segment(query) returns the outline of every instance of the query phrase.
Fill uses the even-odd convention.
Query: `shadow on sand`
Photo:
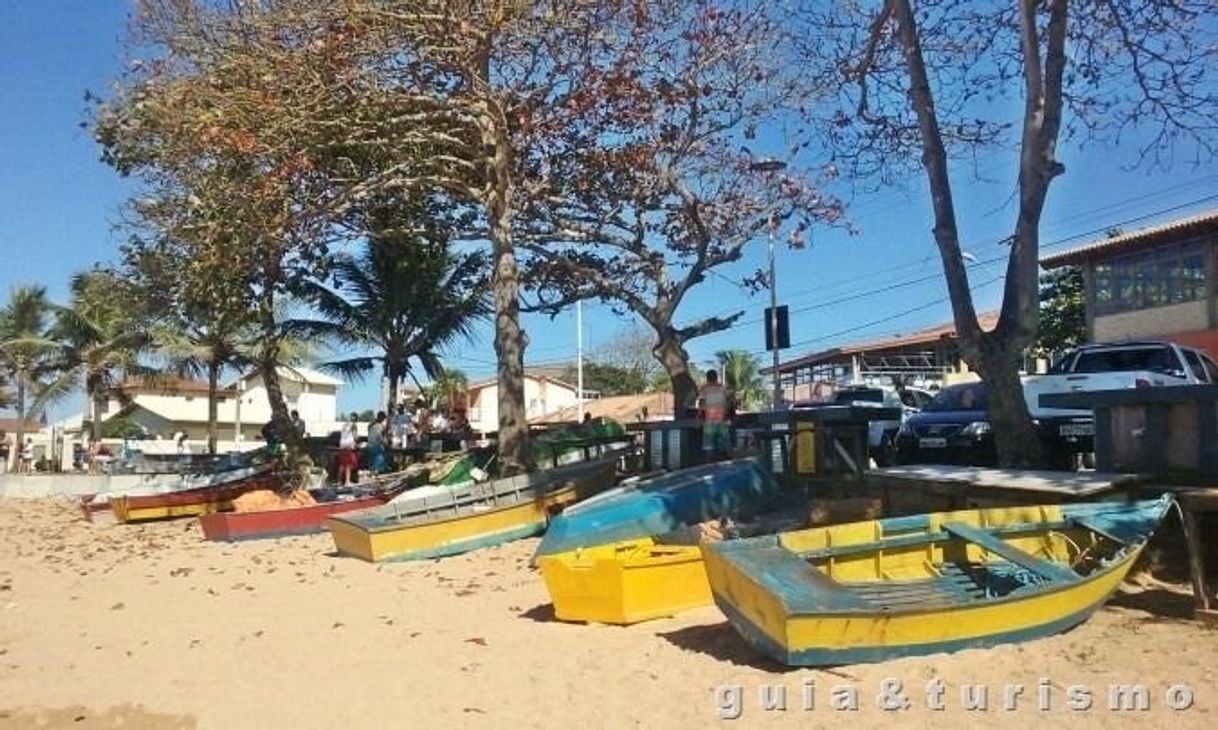
[[[656,635],[682,649],[707,655],[721,661],[729,662],[735,665],[758,669],[769,672],[783,672],[796,670],[772,660],[756,651],[746,643],[727,621],[716,624],[690,626],[668,632],[660,632]]]
[[[1194,619],[1194,600],[1191,594],[1172,591],[1160,588],[1149,588],[1140,591],[1118,592],[1109,600],[1109,605],[1145,612],[1152,618],[1157,620],[1190,621]]]
[[[554,606],[549,603],[538,605],[521,613],[519,617],[542,623],[554,623],[558,622],[555,613]]]

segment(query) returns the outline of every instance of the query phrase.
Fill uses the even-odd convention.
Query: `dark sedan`
[[[945,387],[918,413],[910,416],[900,428],[896,442],[898,462],[903,464],[926,463],[950,463],[988,466],[996,464],[996,453],[988,416],[988,397],[983,383],[967,383]]]

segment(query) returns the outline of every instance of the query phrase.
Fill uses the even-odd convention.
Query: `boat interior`
[[[857,610],[862,611],[916,609],[992,600],[1079,581],[1123,557],[1144,536],[1133,523],[1066,514],[1058,507],[1019,507],[888,519],[811,529],[774,536],[771,545],[756,544],[753,549],[732,551],[732,561],[751,576],[758,577],[794,611]]]

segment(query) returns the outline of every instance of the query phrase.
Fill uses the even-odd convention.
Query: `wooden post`
[[[1182,494],[1179,500],[1181,510],[1182,522],[1187,544],[1190,575],[1193,586],[1195,602],[1195,614],[1198,619],[1218,623],[1218,610],[1214,610],[1204,560],[1204,544],[1196,516],[1197,511],[1218,512],[1218,490],[1206,490],[1198,492]]]

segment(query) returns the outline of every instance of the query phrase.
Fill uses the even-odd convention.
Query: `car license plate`
[[[1094,425],[1091,423],[1071,423],[1069,424],[1062,424],[1059,428],[1059,434],[1062,436],[1093,436],[1094,432]]]
[[[919,438],[919,447],[924,448],[945,448],[947,445],[947,438]]]

